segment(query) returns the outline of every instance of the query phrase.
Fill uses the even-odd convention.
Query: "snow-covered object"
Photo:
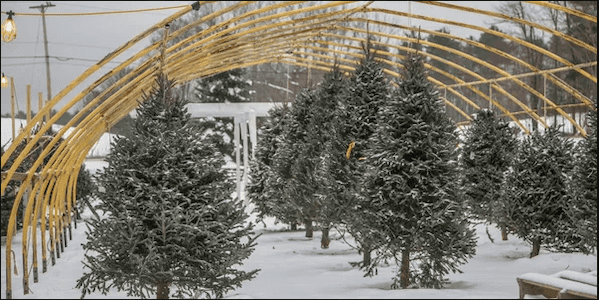
[[[566,270],[565,271],[561,271],[552,275],[553,276],[557,278],[560,278],[579,282],[592,285],[597,287],[597,275],[595,270],[594,273],[583,273]]]
[[[526,273],[519,276],[518,277],[519,280],[524,280],[535,283],[540,285],[549,286],[561,289],[560,293],[568,293],[569,291],[573,291],[595,296],[597,296],[597,287],[592,285],[579,282],[571,280],[561,278],[554,276],[535,273]]]

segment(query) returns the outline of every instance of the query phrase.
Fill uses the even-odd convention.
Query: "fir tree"
[[[478,112],[466,134],[466,138],[461,149],[460,164],[462,170],[463,180],[462,184],[465,189],[465,194],[469,207],[469,212],[475,217],[490,223],[497,224],[502,231],[502,239],[507,241],[505,202],[505,178],[513,161],[518,144],[514,131],[509,127],[509,123],[495,117],[495,113],[491,110],[483,109]]]
[[[579,143],[576,149],[577,156],[575,160],[575,165],[572,177],[571,192],[574,198],[574,202],[571,206],[571,214],[576,223],[574,228],[584,236],[579,246],[583,252],[588,253],[594,250],[597,246],[597,97],[593,99],[594,108],[588,113],[588,126],[587,135],[584,140]]]
[[[308,88],[301,91],[297,96],[290,110],[289,121],[280,144],[278,150],[274,155],[274,167],[286,184],[285,189],[286,198],[290,205],[300,212],[300,217],[306,228],[306,237],[313,237],[313,221],[316,219],[318,211],[318,202],[316,196],[316,184],[314,176],[315,167],[312,162],[312,158],[319,154],[316,149],[319,146],[314,144],[310,140],[307,132],[310,121],[314,116],[314,104],[317,98],[315,89]]]
[[[375,55],[371,48],[370,39],[368,37],[366,43],[362,45],[364,56],[349,80],[349,90],[339,108],[340,118],[345,124],[340,137],[345,144],[348,163],[347,167],[351,177],[346,180],[348,190],[354,195],[349,205],[352,209],[348,212],[347,217],[344,221],[350,234],[355,238],[359,251],[363,256],[362,262],[351,264],[363,267],[371,266],[371,253],[376,247],[376,238],[370,228],[366,223],[371,217],[363,214],[367,211],[363,208],[371,202],[357,183],[361,181],[365,173],[364,165],[365,153],[369,146],[368,140],[375,130],[377,112],[380,106],[389,96],[388,86],[389,82],[385,79],[381,63],[375,59]],[[373,275],[370,271],[366,275]]]
[[[573,157],[572,152],[573,142],[565,137],[557,128],[551,127],[546,129],[544,133],[536,132],[526,137],[522,142],[512,171],[508,176],[508,215],[510,223],[519,237],[532,244],[531,258],[538,255],[541,246],[545,246],[552,250],[571,252],[578,251],[582,237],[574,228],[574,222],[568,213],[572,200],[568,190],[569,180],[568,176],[573,166],[572,161]]]
[[[314,175],[316,186],[316,200],[319,208],[317,218],[321,226],[322,233],[321,242],[321,248],[325,249],[329,247],[330,240],[329,231],[332,226],[341,224],[347,217],[351,198],[350,187],[351,174],[348,167],[349,161],[345,156],[347,144],[341,135],[346,122],[340,116],[340,107],[348,89],[348,83],[336,64],[332,71],[325,74],[323,80],[317,90],[313,116],[308,125],[308,140],[309,146],[315,147],[311,162],[314,166]]]
[[[260,129],[255,155],[255,159],[251,161],[250,178],[247,189],[248,192],[247,197],[256,205],[254,210],[258,215],[258,220],[262,220],[266,216],[275,217],[277,220],[290,225],[292,230],[296,230],[301,218],[301,214],[299,210],[288,201],[286,192],[287,182],[281,175],[274,166],[274,156],[278,150],[289,119],[289,106],[285,106],[275,107],[269,111],[269,117]]]
[[[197,97],[197,101],[201,103],[229,103],[246,102],[250,101],[250,81],[245,80],[243,77],[245,73],[242,69],[236,69],[225,72],[219,73],[209,77],[199,80],[199,85],[196,89]],[[216,137],[217,147],[221,152],[227,155],[233,156],[234,150],[234,129],[233,118],[224,118],[219,117],[215,118],[199,118],[198,123],[206,129],[211,129]]]
[[[458,183],[457,144],[456,127],[446,115],[442,101],[437,91],[427,79],[423,59],[420,55],[410,55],[404,63],[405,71],[398,87],[389,99],[383,103],[378,115],[376,130],[368,141],[370,146],[366,153],[368,169],[364,185],[371,203],[363,208],[371,218],[368,222],[376,237],[382,237],[384,242],[377,247],[377,255],[373,265],[382,260],[393,259],[400,269],[391,288],[414,286],[426,288],[441,288],[447,280],[444,276],[450,272],[461,272],[458,267],[474,255],[476,242],[474,233],[465,214],[465,203]],[[417,269],[410,270],[411,260],[419,262]]]
[[[211,144],[201,140],[201,134],[190,121],[191,117],[184,106],[185,101],[172,96],[173,83],[164,76],[159,76],[153,89],[140,105],[131,137],[116,138],[112,145],[113,150],[107,157],[108,166],[98,173],[97,181],[106,191],[98,194],[101,202],[97,207],[106,213],[105,218],[88,220],[87,243],[83,245],[86,251],[84,264],[89,270],[78,280],[77,287],[82,289],[82,297],[96,289],[105,294],[110,288],[115,287],[131,296],[146,298],[153,292],[158,298],[169,298],[170,286],[174,286],[173,297],[200,296],[220,297],[246,280],[253,278],[258,270],[247,272],[233,268],[251,255],[254,245],[253,224],[243,225],[247,216],[239,199],[230,199],[235,186],[222,167],[225,162],[222,154]]]

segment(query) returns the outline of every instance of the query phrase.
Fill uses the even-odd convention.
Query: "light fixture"
[[[8,79],[2,71],[0,83],[1,83],[1,88],[5,88],[8,87]]]
[[[16,38],[17,32],[16,24],[12,18],[13,14],[15,13],[11,10],[11,11],[7,12],[8,17],[2,25],[1,31],[2,33],[2,40],[5,42],[9,42]]]

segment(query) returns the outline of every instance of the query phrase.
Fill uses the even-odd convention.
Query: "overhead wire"
[[[48,44],[61,45],[73,46],[78,47],[93,48],[102,49],[106,49],[113,50],[113,48],[105,46],[86,45],[80,44],[68,43],[56,42],[52,42],[48,41]],[[22,42],[24,41],[18,42],[13,41],[10,43],[17,44],[29,44],[38,43],[36,42]]]
[[[48,56],[49,58],[53,58],[58,60],[61,61],[75,60],[86,61],[97,62],[98,60],[99,59],[79,58],[70,57],[52,56]],[[33,59],[39,58],[43,58],[46,56],[3,56],[5,57],[0,57],[0,58],[5,59],[24,59],[35,58]],[[121,63],[123,62],[115,61],[111,61],[108,63]]]
[[[175,9],[179,9],[187,7],[189,5],[181,5],[177,6],[165,7],[155,8],[151,8],[131,10],[117,11],[98,12],[78,13],[43,13],[45,14],[37,13],[14,13],[14,16],[40,16],[45,15],[46,17],[61,16],[90,16],[99,15],[118,14],[135,13],[153,11]],[[7,11],[1,11],[2,14],[7,14]]]

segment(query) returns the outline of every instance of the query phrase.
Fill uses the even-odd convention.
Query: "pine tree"
[[[150,293],[156,293],[157,298],[169,298],[170,286],[174,286],[173,297],[198,296],[222,297],[227,291],[240,286],[243,281],[252,279],[258,270],[246,272],[233,268],[252,254],[255,238],[252,231],[253,224],[243,225],[247,216],[239,199],[230,199],[235,186],[222,167],[225,162],[223,156],[213,145],[202,140],[197,128],[190,121],[191,117],[184,106],[186,102],[171,95],[174,83],[162,75],[157,80],[149,96],[145,96],[140,106],[131,137],[116,138],[112,145],[113,150],[107,157],[108,166],[98,173],[97,181],[106,190],[98,194],[101,202],[97,207],[106,213],[105,218],[88,220],[87,243],[83,245],[86,251],[84,263],[88,270],[77,282],[77,287],[82,289],[82,296],[97,290],[105,294],[112,287],[126,291],[129,296],[147,298]]]
[[[201,103],[229,103],[246,102],[250,101],[250,81],[245,80],[243,77],[245,73],[242,69],[236,69],[225,72],[219,73],[209,77],[199,80],[199,85],[196,89],[197,97],[197,101]],[[230,117],[226,118],[216,117],[218,118],[199,118],[197,122],[206,129],[210,129],[218,138],[214,140],[218,142],[217,147],[222,153],[233,156],[234,150],[234,129],[233,118]]]
[[[256,205],[254,210],[258,215],[258,220],[262,220],[266,216],[274,217],[286,224],[290,224],[292,230],[296,230],[301,218],[301,214],[299,210],[288,201],[286,192],[287,182],[275,168],[274,163],[274,156],[278,150],[289,120],[289,106],[285,106],[275,107],[269,111],[269,117],[261,127],[255,154],[255,159],[251,161],[250,178],[247,189],[248,192],[247,197]]]
[[[575,229],[574,222],[569,214],[572,198],[568,191],[569,178],[568,177],[573,166],[572,162],[573,158],[572,152],[573,142],[567,138],[555,127],[546,128],[544,133],[536,132],[526,137],[522,142],[512,171],[508,177],[508,201],[507,205],[510,225],[515,228],[515,233],[524,240],[532,244],[531,258],[538,255],[542,245],[552,250],[570,252],[579,250],[578,246],[583,238]]]
[[[315,89],[307,88],[301,91],[296,97],[290,110],[289,121],[278,149],[274,156],[274,167],[284,181],[286,198],[288,202],[295,210],[300,212],[300,217],[306,228],[306,237],[313,237],[313,222],[316,218],[318,213],[318,201],[316,196],[316,182],[314,176],[315,166],[312,162],[312,158],[319,154],[317,151],[318,145],[312,143],[309,139],[308,132],[308,128],[310,121],[314,116],[314,104],[317,98]]]
[[[588,119],[588,126],[587,135],[584,140],[579,143],[576,149],[577,158],[576,156],[574,171],[572,176],[571,193],[574,199],[573,205],[571,205],[571,216],[576,222],[575,226],[576,230],[584,236],[579,246],[583,252],[588,253],[594,250],[597,246],[597,109],[597,97],[593,99],[594,108],[589,112]]]
[[[359,183],[365,174],[364,161],[369,144],[368,140],[375,130],[377,112],[380,106],[389,96],[388,86],[389,82],[385,79],[382,67],[379,61],[375,60],[375,56],[371,49],[370,38],[367,38],[366,43],[362,45],[364,56],[349,80],[349,90],[339,108],[340,118],[345,124],[340,137],[346,146],[346,152],[349,162],[347,166],[351,177],[346,180],[348,191],[354,195],[350,205],[351,209],[344,221],[348,231],[356,240],[359,251],[363,256],[362,262],[351,264],[363,267],[371,266],[371,252],[377,247],[376,242],[378,238],[374,236],[370,226],[364,223],[371,218],[365,214],[364,207],[370,204],[368,196],[363,193]],[[366,275],[372,275],[371,269]]]
[[[348,82],[339,69],[337,64],[331,71],[325,74],[323,80],[317,90],[313,116],[308,125],[308,139],[309,145],[316,148],[310,162],[314,165],[314,175],[316,186],[316,200],[319,206],[317,219],[321,226],[321,248],[327,249],[330,243],[329,232],[330,228],[343,222],[349,214],[351,196],[349,187],[351,178],[348,166],[349,162],[345,156],[347,144],[341,135],[346,122],[340,116],[340,106],[346,96],[348,88]]]
[[[505,215],[505,178],[513,161],[518,144],[514,131],[509,127],[509,123],[495,117],[495,113],[490,110],[485,109],[478,111],[470,127],[467,131],[465,140],[461,149],[460,164],[462,170],[463,180],[462,184],[465,189],[465,194],[469,207],[469,212],[475,217],[490,223],[497,224],[502,231],[502,239],[507,241],[507,233]]]
[[[368,141],[370,146],[366,153],[368,168],[364,183],[371,204],[363,207],[372,219],[368,221],[375,237],[382,237],[384,242],[377,247],[377,255],[373,265],[383,260],[393,259],[400,269],[391,288],[414,286],[426,288],[441,288],[447,280],[444,276],[450,272],[461,272],[458,267],[474,255],[476,243],[474,232],[465,214],[465,205],[458,180],[456,127],[446,115],[442,101],[437,91],[427,79],[423,59],[420,55],[410,55],[404,62],[403,78],[389,99],[382,103],[375,132]],[[411,261],[419,261],[417,269],[410,270]]]

